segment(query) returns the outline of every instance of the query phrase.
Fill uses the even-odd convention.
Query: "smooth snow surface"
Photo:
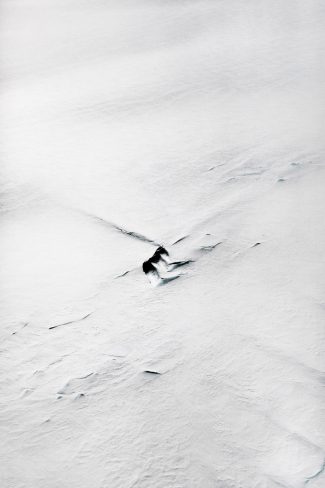
[[[323,138],[325,104],[324,45],[325,6],[322,0],[1,0],[1,200],[0,228],[1,307],[0,484],[2,488],[317,488],[325,487],[324,366],[325,265],[324,145]],[[140,268],[160,243],[169,250],[171,261],[192,260],[186,265],[164,272],[169,278],[182,274],[177,280],[152,285]]]

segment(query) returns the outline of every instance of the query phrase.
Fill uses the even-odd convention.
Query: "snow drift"
[[[172,488],[319,488],[324,485],[324,359],[324,184],[322,123],[324,112],[323,30],[325,14],[322,2],[278,1],[97,1],[3,1],[1,26],[2,108],[0,251],[1,261],[1,485],[5,488]],[[142,265],[162,243],[168,249],[172,261],[189,260],[177,280],[152,288],[142,271]]]

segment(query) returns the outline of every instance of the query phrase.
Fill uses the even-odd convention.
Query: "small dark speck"
[[[252,247],[256,247],[257,246],[262,244],[260,242],[256,242]]]
[[[85,394],[84,393],[81,393],[79,394],[74,398],[77,399],[85,397]]]
[[[61,399],[62,397],[62,395],[60,395],[56,397],[58,398],[56,399]]]
[[[162,374],[156,371],[149,370],[145,370],[144,373],[152,374],[157,375],[159,375]]]
[[[278,181],[278,182],[282,182],[287,181],[283,178],[279,178]]]

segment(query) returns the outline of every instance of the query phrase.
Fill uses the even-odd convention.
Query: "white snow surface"
[[[324,119],[324,46],[325,4],[320,0],[1,0],[1,115],[0,311],[1,317],[0,488],[320,488],[325,486],[324,343],[325,286]],[[162,286],[151,286],[140,268],[160,243],[168,249],[172,260],[191,259],[192,263],[179,269],[181,277]],[[145,235],[151,243],[127,232]]]

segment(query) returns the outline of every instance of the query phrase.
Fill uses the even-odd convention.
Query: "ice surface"
[[[0,258],[1,368],[0,433],[1,488],[321,488],[325,485],[324,454],[324,262],[325,233],[323,120],[325,103],[323,58],[325,9],[322,1],[264,0],[240,1],[56,0],[2,0],[1,31],[1,116]],[[172,261],[192,260],[171,273],[183,273],[178,279],[153,288],[140,268],[160,243],[167,247]]]

